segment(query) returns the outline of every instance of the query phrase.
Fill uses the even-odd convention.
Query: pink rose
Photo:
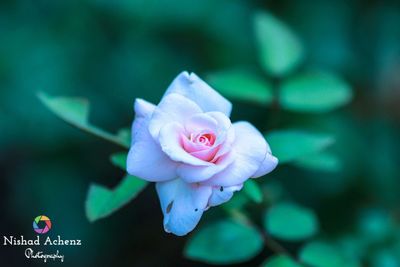
[[[247,179],[260,177],[270,172],[276,167],[278,160],[271,153],[269,146],[259,131],[248,122],[241,121],[232,124],[229,118],[231,112],[232,104],[193,73],[183,72],[175,78],[167,90],[160,103],[156,106],[141,99],[135,99],[135,111],[136,115],[132,128],[132,142],[127,161],[127,170],[130,174],[151,182],[156,182],[156,188],[164,216],[164,230],[179,235],[184,235],[193,230],[198,223],[204,211],[210,207],[219,205],[229,200],[235,191],[240,190]]]

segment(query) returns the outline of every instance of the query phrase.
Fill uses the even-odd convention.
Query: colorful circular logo
[[[51,221],[47,216],[41,215],[35,218],[33,222],[33,228],[36,233],[43,234],[47,233],[51,228],[52,224],[51,225]]]

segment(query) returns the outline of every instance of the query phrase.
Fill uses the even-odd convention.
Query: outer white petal
[[[179,236],[185,235],[194,229],[198,223],[203,213],[207,206],[212,190],[212,188],[207,186],[201,186],[197,184],[189,184],[184,182],[180,179],[176,179],[168,182],[160,182],[156,184],[156,188],[160,201],[161,206],[164,216],[164,228],[166,232],[170,232]]]
[[[159,104],[155,109],[151,118],[149,125],[149,131],[153,137],[157,142],[159,134],[162,127],[169,123],[173,122],[177,122],[184,126],[186,120],[195,114],[202,113],[201,109],[196,103],[182,95],[172,93],[164,96]]]
[[[167,90],[165,96],[172,93],[176,93],[184,96],[190,99],[195,102],[200,106],[202,110],[206,112],[211,111],[219,111],[223,113],[229,117],[231,112],[232,106],[231,102],[226,99],[202,80],[194,73],[189,74],[187,71],[181,73],[176,77]]]
[[[155,142],[148,131],[148,123],[155,106],[147,101],[137,99],[135,102],[135,108],[136,116],[132,128],[132,143],[128,154],[127,163],[127,172],[130,174],[148,181],[164,181],[176,178],[176,169],[178,164],[170,159],[161,149],[158,143]]]
[[[278,164],[278,159],[275,157],[269,152],[267,152],[264,160],[261,164],[259,168],[252,176],[252,178],[257,178],[267,174],[274,170],[275,168]]]
[[[139,117],[147,117],[149,118],[153,113],[156,107],[155,105],[145,100],[138,98],[135,101],[134,105],[134,109],[136,118]]]
[[[264,138],[256,128],[247,122],[238,122],[233,124],[235,132],[235,140],[232,145],[232,149],[236,154],[235,161],[222,171],[218,173],[202,183],[206,185],[221,186],[231,186],[241,184],[253,175],[259,168],[264,159],[267,152],[267,145]]]
[[[183,149],[183,146],[180,141],[181,135],[184,130],[180,124],[176,123],[169,123],[162,128],[159,135],[159,143],[162,149],[173,161],[180,162],[192,165],[201,166],[211,166],[212,163],[207,162],[195,157],[191,155]]]
[[[242,190],[243,184],[242,184],[234,186],[226,187],[219,186],[221,187],[213,187],[212,194],[209,200],[209,206],[215,206],[219,205],[228,201],[232,198],[234,192]]]

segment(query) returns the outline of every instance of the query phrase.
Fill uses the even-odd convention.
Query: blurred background
[[[151,0],[70,0],[66,1],[36,0],[1,0],[0,6],[0,181],[1,235],[33,237],[32,220],[42,213],[52,218],[53,226],[50,236],[82,240],[82,247],[61,247],[66,257],[64,266],[209,266],[204,263],[184,259],[182,252],[186,239],[164,233],[158,200],[153,186],[149,186],[132,202],[108,218],[90,224],[85,216],[84,203],[89,185],[93,181],[113,188],[124,174],[108,162],[110,153],[121,151],[119,147],[81,132],[59,120],[38,101],[36,93],[41,90],[53,95],[86,97],[91,103],[90,122],[112,132],[130,125],[133,118],[133,100],[138,97],[157,103],[173,78],[183,70],[193,71],[203,78],[213,71],[239,66],[259,68],[253,26],[253,15],[260,10],[266,10],[288,24],[303,42],[306,52],[306,62],[301,68],[314,67],[336,71],[353,87],[354,98],[350,104],[331,113],[313,115],[283,111],[278,114],[271,108],[262,108],[234,100],[233,120],[248,120],[264,131],[293,127],[333,133],[337,140],[332,148],[341,156],[343,167],[336,172],[306,170],[292,166],[281,166],[267,179],[298,202],[314,209],[319,217],[323,236],[349,241],[373,238],[373,246],[363,255],[362,266],[383,267],[400,267],[400,46],[400,3],[396,1],[325,0],[273,1],[221,0],[184,1],[180,0],[159,1]],[[0,257],[5,266],[43,266],[42,262],[25,259],[22,248],[1,246]],[[258,266],[270,253],[267,249],[251,261],[234,266]],[[205,214],[201,225],[220,211],[216,209]],[[353,242],[346,242],[349,252],[360,247]]]

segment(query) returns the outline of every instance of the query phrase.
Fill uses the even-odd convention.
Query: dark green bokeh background
[[[201,77],[212,71],[239,66],[259,68],[251,18],[257,10],[268,10],[290,25],[304,43],[307,51],[306,66],[336,70],[353,86],[355,98],[349,106],[328,114],[316,115],[282,112],[278,114],[234,101],[233,120],[249,120],[262,130],[294,127],[334,133],[338,140],[333,149],[341,155],[345,166],[341,173],[314,172],[283,166],[270,177],[282,184],[296,201],[317,209],[324,235],[331,236],[357,232],[358,214],[370,209],[389,215],[389,219],[399,224],[400,88],[400,4],[395,1],[327,1],[289,1],[203,0],[199,1],[111,0],[60,1],[48,0],[1,0],[0,5],[0,152],[1,235],[34,237],[31,225],[34,217],[43,213],[51,218],[54,225],[50,235],[83,240],[83,246],[61,248],[67,259],[63,266],[206,266],[183,258],[182,251],[185,239],[165,234],[162,228],[162,216],[153,186],[148,187],[137,199],[109,218],[90,224],[84,215],[84,201],[89,184],[93,181],[113,187],[124,174],[108,162],[109,153],[120,151],[119,147],[80,132],[61,121],[43,107],[36,97],[36,92],[42,90],[52,95],[83,96],[91,101],[91,122],[111,131],[130,125],[133,118],[133,100],[138,97],[157,103],[171,80],[182,70],[194,71]],[[7,266],[21,266],[34,263],[23,258],[23,248],[2,247],[0,251],[1,261]],[[245,266],[258,265],[269,252],[264,253]]]

